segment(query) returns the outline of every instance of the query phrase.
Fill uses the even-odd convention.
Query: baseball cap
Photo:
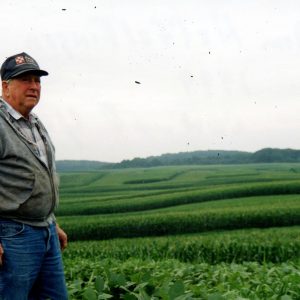
[[[24,52],[8,57],[1,66],[1,79],[4,80],[8,80],[28,72],[33,73],[39,76],[44,76],[48,75],[48,72],[41,70],[38,64],[31,56]]]

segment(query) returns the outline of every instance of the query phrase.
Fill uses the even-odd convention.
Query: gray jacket
[[[55,168],[54,147],[46,130],[42,123],[38,120],[37,126],[41,136],[44,141],[47,153],[49,167],[36,155],[31,143],[23,136],[10,120],[9,115],[6,111],[2,102],[0,102],[0,217],[14,219],[30,225],[41,226],[47,226],[54,218],[53,212],[58,202],[58,180]]]

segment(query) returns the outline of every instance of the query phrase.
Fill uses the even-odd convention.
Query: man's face
[[[3,93],[3,97],[13,108],[19,112],[25,117],[27,118],[31,110],[38,104],[40,97],[41,88],[40,81],[40,77],[36,75],[28,73],[21,75],[6,82],[2,82]]]

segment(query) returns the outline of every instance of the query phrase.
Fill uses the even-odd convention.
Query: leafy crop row
[[[202,300],[271,299],[288,300],[297,299],[300,294],[300,269],[298,263],[284,263],[276,265],[270,263],[262,265],[254,262],[239,264],[227,264],[223,263],[218,265],[181,263],[175,260],[166,260],[157,262],[132,259],[122,262],[111,259],[92,263],[88,260],[83,260],[78,257],[71,260],[66,260],[66,276],[70,299],[84,299],[88,300],[107,299],[151,299],[176,300],[195,299]]]
[[[291,202],[285,201],[274,205],[255,207],[247,206],[245,201],[245,207],[234,207],[218,209],[209,209],[192,211],[172,212],[161,213],[124,215],[98,216],[91,216],[88,218],[81,216],[60,218],[60,222],[67,232],[71,240],[87,240],[96,239],[100,240],[121,237],[135,237],[154,236],[176,234],[202,232],[216,230],[229,230],[241,228],[248,228],[257,227],[262,228],[280,226],[287,226],[300,225],[300,209],[299,202]]]
[[[270,183],[242,184],[236,184],[205,189],[201,189],[182,192],[143,197],[135,199],[135,202],[131,199],[112,200],[108,202],[97,201],[89,205],[85,205],[84,201],[79,201],[71,206],[62,202],[56,215],[86,215],[115,213],[135,211],[142,211],[191,203],[197,203],[206,201],[219,200],[231,198],[247,197],[265,195],[292,194],[296,194],[300,193],[300,181],[283,181],[281,182]]]
[[[267,262],[284,262],[288,260],[300,258],[300,242],[299,227],[282,227],[284,228],[259,229],[243,230],[205,234],[199,234],[149,238],[118,239],[106,241],[73,242],[64,253],[64,257],[69,259],[78,257],[92,261],[100,261],[104,259],[115,259],[124,261],[130,258],[135,258],[143,260],[151,259],[157,261],[167,259],[176,259],[183,262],[188,262],[199,263],[204,262],[214,264],[225,262],[230,263],[235,262],[254,261],[262,263]]]

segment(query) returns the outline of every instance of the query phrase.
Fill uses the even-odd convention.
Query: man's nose
[[[34,81],[36,80],[31,80],[30,83],[30,88],[35,89],[40,89],[40,82]]]

